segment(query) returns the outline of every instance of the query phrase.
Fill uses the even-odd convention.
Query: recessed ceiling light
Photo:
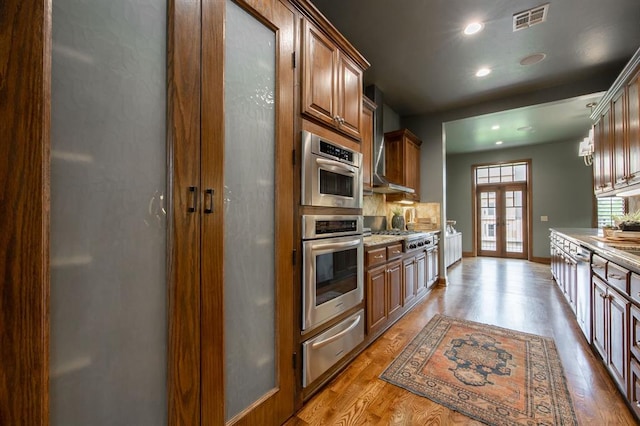
[[[525,57],[520,60],[520,64],[523,66],[527,66],[535,64],[540,62],[546,58],[546,54],[542,53],[534,53],[536,54],[532,54]]]
[[[493,130],[497,130],[500,129],[500,126],[498,125],[494,125],[490,128]]]
[[[593,109],[596,105],[597,107],[597,102],[588,102],[590,103],[586,104],[586,108],[588,108]]]
[[[499,145],[503,144],[503,141],[498,141],[494,144]]]
[[[475,34],[479,32],[483,29],[484,25],[480,22],[475,22],[468,24],[463,31],[465,35],[471,35]]]
[[[476,73],[475,75],[478,77],[482,77],[486,76],[491,73],[491,70],[488,68],[480,68]]]

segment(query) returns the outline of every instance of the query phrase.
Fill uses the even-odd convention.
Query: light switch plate
[[[548,220],[548,216],[544,215],[546,216],[541,216],[540,218],[541,222],[547,222]]]

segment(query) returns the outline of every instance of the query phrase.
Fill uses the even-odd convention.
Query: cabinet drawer
[[[640,275],[636,274],[637,273],[632,272],[630,278],[630,290],[629,294],[634,301],[638,303],[640,303]]]
[[[309,341],[303,343],[302,353],[304,366],[303,371],[303,387],[307,386],[319,377],[360,344],[364,341],[364,311],[362,310]]]
[[[591,267],[594,273],[598,275],[598,276],[606,281],[606,270],[607,260],[599,256],[594,254],[592,258]]]
[[[366,266],[369,267],[374,266],[380,264],[386,263],[387,259],[387,249],[384,247],[380,248],[372,249],[366,251]]]
[[[636,359],[640,359],[640,309],[633,305],[631,305],[630,314],[630,349]]]
[[[395,244],[388,247],[387,246],[386,256],[387,254],[387,259],[392,259],[398,257],[402,255],[402,245],[401,243],[399,244]]]
[[[612,262],[608,262],[607,267],[607,282],[618,290],[625,294],[629,294],[628,283],[629,279],[630,271]]]

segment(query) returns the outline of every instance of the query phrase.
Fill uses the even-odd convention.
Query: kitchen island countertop
[[[624,244],[619,244],[615,241],[606,241],[602,230],[597,228],[549,228],[554,231],[566,237],[581,246],[623,266],[627,267],[635,272],[640,273],[640,255],[634,254],[621,248]],[[640,254],[640,249],[636,252]]]

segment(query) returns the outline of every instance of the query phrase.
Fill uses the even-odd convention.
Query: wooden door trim
[[[167,385],[168,425],[200,424],[201,419],[200,404],[201,393],[200,356],[200,225],[199,221],[202,202],[198,202],[200,189],[200,104],[201,82],[200,68],[201,26],[201,1],[168,0],[167,51],[167,136],[168,168],[167,181],[169,209],[167,227],[168,260],[167,265],[168,307]],[[187,208],[195,203],[196,211],[190,213]],[[189,192],[189,187],[197,188],[194,192]]]
[[[526,259],[530,261],[534,260],[533,251],[533,223],[532,216],[533,194],[532,163],[532,159],[521,159],[517,160],[513,160],[494,162],[471,164],[471,180],[472,232],[472,251],[466,256],[475,257],[480,255],[477,218],[477,195],[479,187],[484,187],[495,186],[495,184],[484,184],[480,186],[476,184],[475,172],[476,168],[486,166],[499,165],[517,163],[527,163],[526,197],[528,222],[527,227],[526,243],[527,247],[527,254]],[[512,183],[504,183],[503,185]]]
[[[0,271],[2,278],[0,289],[0,333],[2,337],[0,348],[0,363],[2,370],[0,377],[0,424],[48,425],[49,418],[48,398],[49,376],[49,308],[50,274],[49,257],[50,162],[51,38],[51,0],[25,2],[21,0],[3,0],[0,7],[0,44],[3,48],[0,63],[3,78],[0,87],[0,127],[0,158],[3,164],[0,168],[0,197],[5,207],[0,218]]]

